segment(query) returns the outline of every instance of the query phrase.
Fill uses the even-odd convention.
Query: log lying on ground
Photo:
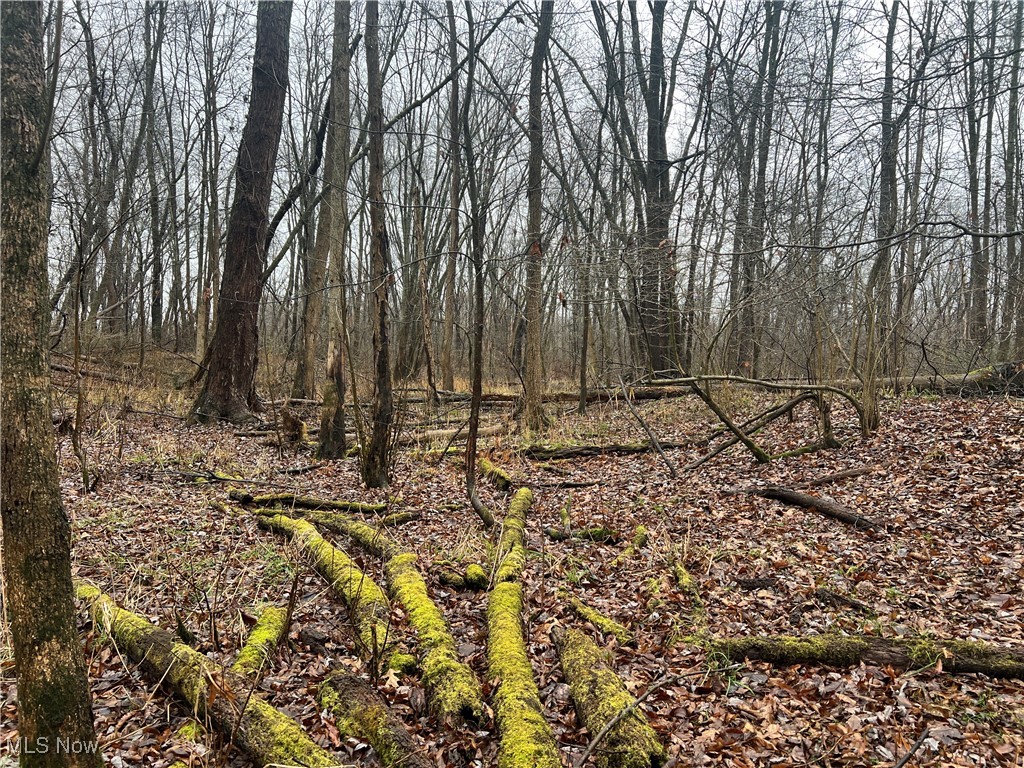
[[[543,709],[527,652],[522,622],[523,590],[519,580],[525,566],[525,516],[532,503],[532,495],[528,488],[520,488],[514,496],[504,522],[497,552],[496,584],[488,596],[487,613],[488,638],[487,643],[488,677],[498,682],[493,696],[494,710],[499,732],[499,768],[559,768],[561,764],[553,734],[543,715]]]
[[[480,456],[477,461],[478,468],[483,476],[489,480],[500,490],[504,492],[511,490],[513,483],[511,477],[507,472],[496,465],[486,457]]]
[[[880,465],[864,465],[829,474],[808,480],[799,484],[798,487],[803,488],[817,487],[828,484],[869,474],[882,468]]]
[[[620,645],[630,645],[634,643],[635,639],[632,634],[625,626],[605,615],[599,611],[587,605],[576,596],[568,595],[568,605],[578,617],[591,624],[604,634],[615,637]]]
[[[77,595],[87,603],[93,621],[107,632],[121,650],[139,664],[143,672],[150,680],[164,684],[186,700],[197,716],[209,719],[218,729],[258,765],[280,765],[328,768],[340,763],[310,739],[299,724],[262,700],[248,680],[219,666],[200,653],[177,641],[172,634],[151,624],[143,617],[122,609],[109,597],[94,587],[79,583],[76,588]]]
[[[313,512],[306,518],[317,526],[348,536],[360,547],[385,560],[386,585],[391,597],[403,606],[410,624],[417,634],[422,653],[421,667],[423,680],[435,713],[442,719],[478,720],[484,710],[480,687],[471,669],[459,660],[455,641],[440,610],[430,598],[424,580],[417,567],[415,554],[404,551],[388,534],[359,520],[335,513]]]
[[[290,493],[279,493],[260,495],[255,496],[239,489],[232,489],[229,493],[229,498],[239,503],[247,505],[270,508],[274,507],[318,510],[322,509],[361,513],[379,513],[385,511],[386,505],[382,503],[370,503],[323,499]]]
[[[496,564],[495,583],[518,581],[525,566],[526,556],[526,538],[525,533],[526,515],[533,502],[532,492],[526,487],[519,489],[513,497],[504,520],[494,559]]]
[[[278,645],[288,631],[288,610],[269,606],[263,610],[231,668],[232,672],[253,680],[259,680],[266,669]]]
[[[438,577],[440,583],[453,588],[479,591],[487,588],[489,581],[489,576],[482,566],[473,562],[462,572],[458,572],[450,568],[441,568]]]
[[[836,636],[803,638],[784,636],[751,637],[739,639],[718,639],[710,641],[708,650],[734,661],[749,659],[762,660],[776,665],[815,664],[844,667],[862,663],[879,666],[890,665],[898,669],[923,669],[940,664],[942,671],[955,674],[966,673],[981,673],[994,677],[1024,679],[1024,648],[1002,648],[979,642],[918,639],[887,639],[863,636]]]
[[[320,574],[332,587],[348,608],[360,651],[366,658],[382,658],[384,650],[390,645],[389,630],[390,607],[387,599],[380,587],[368,576],[342,551],[333,546],[323,538],[312,524],[304,520],[296,520],[283,515],[261,516],[256,519],[260,526],[289,536],[309,559]]]
[[[608,455],[630,455],[657,452],[656,448],[652,442],[648,441],[635,443],[595,445],[557,446],[540,444],[527,446],[521,449],[522,455],[534,460],[545,460],[590,457]],[[658,441],[662,449],[688,447],[687,443],[667,441]]]
[[[432,442],[451,441],[465,441],[468,430],[463,428],[447,429],[430,430],[401,436],[397,442],[401,445],[413,445]],[[504,434],[509,430],[509,426],[505,424],[498,424],[481,427],[478,431],[478,437],[485,437],[496,436]]]
[[[644,526],[640,525],[635,528],[633,537],[630,542],[619,555],[614,558],[611,564],[613,568],[619,566],[626,560],[635,555],[641,549],[647,545],[649,537],[648,529]]]
[[[596,764],[601,768],[650,768],[661,765],[666,759],[665,751],[643,713],[637,709],[637,701],[627,690],[620,678],[609,667],[603,651],[583,632],[572,628],[562,631],[556,627],[552,632],[565,679],[569,686],[572,699],[582,722],[591,734],[598,734],[608,728],[604,737],[595,748]]]
[[[779,486],[770,485],[760,488],[729,489],[727,493],[740,494],[751,494],[816,511],[825,516],[832,518],[861,529],[874,530],[880,530],[882,526],[845,506],[829,498],[815,496]]]
[[[545,532],[548,537],[556,541],[565,541],[573,538],[607,544],[616,544],[619,540],[619,535],[607,527],[599,526],[600,527],[584,528],[571,531],[564,528],[546,527]]]
[[[400,719],[394,713],[380,694],[366,682],[349,674],[338,673],[331,676],[320,685],[318,692],[318,702],[335,718],[335,724],[341,736],[359,739],[371,744],[384,768],[430,768],[433,764],[416,744]]]

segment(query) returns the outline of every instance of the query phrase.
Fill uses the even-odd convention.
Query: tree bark
[[[257,8],[257,33],[249,110],[243,130],[235,179],[235,194],[228,223],[224,275],[216,316],[214,336],[207,355],[208,367],[203,388],[194,404],[191,415],[194,420],[208,423],[221,418],[234,422],[248,421],[261,407],[256,391],[256,375],[258,364],[258,317],[261,298],[265,239],[269,221],[268,211],[283,119],[283,110],[288,81],[289,31],[292,3],[286,2],[261,2]]]
[[[0,128],[3,136],[0,223],[3,321],[0,325],[0,402],[3,412],[0,475],[3,552],[2,563],[17,678],[18,722],[22,766],[102,766],[93,725],[86,668],[76,627],[70,559],[71,527],[61,501],[51,411],[48,334],[50,317],[47,276],[47,245],[49,218],[49,137],[46,130],[47,102],[44,78],[42,4],[25,2],[0,5]],[[70,755],[57,752],[58,738],[95,750]]]

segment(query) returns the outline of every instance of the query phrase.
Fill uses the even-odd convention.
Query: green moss
[[[416,671],[418,664],[415,656],[403,652],[395,651],[390,657],[388,663],[388,668],[403,674],[412,674]]]
[[[644,716],[636,707],[637,703],[620,679],[607,665],[607,654],[582,632],[569,628],[560,639],[559,646],[561,664],[574,702],[583,723],[592,734],[598,733],[625,710],[632,709],[607,734],[597,753],[596,764],[602,768],[648,768],[659,765],[665,760],[665,752],[656,735]]]
[[[482,590],[487,588],[489,581],[489,576],[485,569],[479,564],[473,563],[466,568],[464,580],[467,587],[476,590]]]
[[[525,533],[526,515],[533,502],[533,496],[529,488],[520,488],[514,495],[503,522],[495,559],[497,564],[495,582],[511,582],[519,579],[525,566],[526,558],[526,538]]]
[[[206,734],[206,729],[197,721],[191,720],[179,729],[175,735],[180,739],[197,743],[202,742]]]
[[[482,713],[483,706],[479,686],[474,675],[468,666],[459,661],[454,640],[439,609],[429,597],[425,583],[416,566],[416,556],[411,553],[403,553],[390,558],[385,567],[389,587],[396,598],[405,608],[410,625],[415,629],[423,653],[421,666],[423,682],[431,696],[431,703],[438,715],[444,718],[455,717],[478,719]]]
[[[278,644],[286,632],[288,618],[286,610],[269,605],[261,614],[256,624],[252,629],[232,668],[233,672],[252,679],[258,679],[266,667]]]
[[[368,576],[341,550],[333,546],[320,535],[312,524],[303,520],[295,520],[283,515],[277,515],[272,517],[260,516],[258,520],[260,526],[289,535],[310,559],[318,571],[348,607],[362,651],[367,657],[378,657],[389,643],[388,623],[390,616],[390,606],[384,593],[378,585]]]
[[[710,650],[735,661],[747,658],[758,659],[781,665],[804,664],[825,664],[833,666],[850,666],[858,663],[869,645],[864,639],[850,637],[821,635],[816,637],[804,638],[786,636],[764,637],[753,637],[729,640],[712,640],[709,644]]]
[[[606,635],[610,635],[616,638],[620,645],[628,645],[633,643],[635,639],[632,634],[625,626],[585,604],[574,596],[569,596],[569,604],[573,611],[583,620],[589,622]]]
[[[498,681],[494,696],[494,709],[500,735],[498,766],[502,768],[557,768],[561,765],[553,735],[542,713],[542,707],[526,649],[521,622],[523,602],[522,587],[517,583],[501,582],[496,585],[490,594],[487,609],[488,633],[488,676]]]
[[[513,483],[510,475],[492,462],[486,457],[482,456],[478,458],[477,465],[482,475],[491,481],[499,490],[506,491],[510,490]]]
[[[613,568],[618,566],[627,559],[635,555],[641,549],[647,545],[649,537],[647,527],[640,525],[634,529],[634,534],[628,546],[612,561],[611,565]]]

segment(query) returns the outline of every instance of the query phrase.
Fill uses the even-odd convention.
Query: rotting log
[[[421,513],[415,510],[405,510],[398,512],[392,513],[383,517],[378,520],[378,525],[383,528],[390,527],[395,527],[405,523],[420,519],[422,517]]]
[[[522,619],[524,603],[523,590],[520,580],[526,561],[525,521],[534,496],[525,486],[515,493],[504,520],[495,558],[495,585],[488,595],[487,608],[487,644],[488,678],[497,682],[493,696],[494,712],[499,734],[498,768],[559,768],[561,764],[553,734],[543,715],[543,709],[527,652]]]
[[[463,438],[463,434],[468,434],[468,430],[461,428],[456,429],[432,430],[402,436],[398,441],[400,445],[416,445],[425,443],[445,441],[454,442]],[[509,431],[508,424],[496,424],[478,429],[478,437],[488,437],[502,435]]]
[[[258,765],[281,765],[327,768],[338,765],[339,761],[313,742],[298,723],[265,702],[246,679],[216,664],[200,653],[177,641],[171,633],[153,625],[143,617],[120,608],[114,600],[93,586],[79,583],[76,588],[78,597],[86,602],[93,621],[111,637],[120,649],[136,662],[149,679],[169,687],[188,703],[197,717],[207,719]]]
[[[816,664],[838,667],[846,667],[863,663],[876,666],[889,666],[904,670],[937,667],[950,674],[979,673],[994,677],[1019,679],[1024,678],[1024,648],[1004,648],[980,642],[916,638],[912,639],[891,639],[863,636],[820,636],[811,637],[769,636],[710,640],[708,650],[734,661],[746,659],[762,660],[775,665]]]
[[[323,538],[312,524],[304,520],[296,520],[283,515],[268,516],[260,515],[257,520],[259,526],[287,535],[311,561],[318,572],[331,586],[348,608],[360,651],[367,658],[380,658],[390,644],[389,635],[390,606],[384,593],[378,585],[368,576],[341,550],[333,546]]]
[[[323,682],[318,689],[318,702],[334,718],[336,727],[342,737],[358,739],[370,743],[384,768],[429,768],[434,765],[428,758],[423,749],[418,747],[400,719],[391,709],[380,693],[364,681],[350,674],[336,673]]]
[[[526,537],[525,533],[526,515],[533,502],[533,496],[529,488],[523,487],[516,491],[510,503],[509,508],[504,520],[494,559],[496,564],[495,575],[495,583],[518,581],[525,567],[526,557]]]
[[[565,541],[573,538],[611,545],[617,544],[621,538],[616,532],[603,526],[584,528],[571,531],[565,528],[546,527],[545,532],[548,537],[556,541]]]
[[[498,768],[560,768],[561,764],[553,734],[543,715],[543,709],[527,652],[521,616],[523,609],[523,587],[518,581],[503,581],[496,584],[489,595],[487,609],[488,638],[487,642],[488,678],[498,681],[493,695],[494,711],[499,733]]]
[[[641,454],[656,452],[655,446],[649,441],[634,443],[616,443],[604,445],[592,445],[558,446],[539,444],[526,446],[520,451],[523,456],[533,460],[546,460],[603,456],[617,456]],[[662,449],[681,448],[688,447],[689,443],[684,443],[668,441],[658,441]]]
[[[570,628],[563,631],[556,627],[552,631],[564,676],[580,719],[591,734],[598,734],[617,718],[595,750],[596,763],[599,768],[650,768],[661,765],[666,760],[666,753],[655,732],[618,675],[609,667],[605,652],[583,632]]]
[[[429,597],[426,584],[416,565],[416,555],[405,551],[386,533],[359,520],[335,513],[313,512],[306,518],[315,525],[349,537],[360,547],[385,561],[386,586],[391,597],[403,606],[410,624],[417,634],[422,656],[420,664],[423,682],[428,692],[433,710],[442,719],[478,720],[482,713],[483,704],[479,685],[471,669],[459,659],[454,638],[439,608]]]
[[[859,477],[880,470],[882,467],[878,465],[864,465],[840,471],[815,478],[800,483],[798,487],[804,488],[817,487],[830,484],[844,480]]]
[[[276,493],[255,496],[239,489],[231,489],[228,497],[237,502],[245,505],[272,508],[290,508],[320,510],[333,510],[369,514],[376,514],[385,511],[386,505],[382,503],[370,503],[323,499],[290,493]]]
[[[631,645],[635,643],[635,639],[633,635],[625,626],[588,605],[578,598],[571,595],[567,598],[569,606],[579,618],[591,624],[602,633],[614,637],[620,645]]]
[[[874,521],[831,499],[824,497],[815,496],[779,486],[771,485],[759,488],[729,489],[728,493],[738,494],[742,493],[755,495],[815,511],[827,517],[833,518],[859,529],[874,530],[879,530],[883,527]]]
[[[231,669],[235,673],[252,680],[259,680],[264,672],[279,643],[288,631],[288,610],[269,606],[264,609],[250,632]]]
[[[634,555],[647,545],[649,537],[648,529],[645,526],[639,525],[635,528],[633,536],[629,544],[625,547],[621,553],[614,558],[611,564],[613,568],[618,566]]]
[[[500,490],[504,492],[511,490],[513,483],[511,477],[507,472],[496,465],[495,465],[488,457],[480,456],[477,461],[478,468],[483,476],[489,480]]]

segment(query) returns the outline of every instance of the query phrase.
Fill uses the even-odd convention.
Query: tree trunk
[[[388,318],[390,284],[389,249],[383,187],[384,163],[382,84],[379,37],[379,3],[373,0],[366,6],[366,41],[369,149],[369,196],[371,227],[371,258],[373,345],[375,371],[372,426],[369,443],[362,457],[361,468],[362,479],[369,488],[386,487],[390,481],[390,474],[393,410]]]
[[[13,645],[18,695],[18,730],[22,766],[102,766],[93,726],[86,669],[76,626],[70,560],[71,524],[62,506],[52,425],[48,337],[49,320],[47,254],[49,192],[48,103],[44,81],[42,4],[4,3],[0,9],[0,49],[2,61],[0,119],[3,138],[0,225],[3,321],[0,327],[0,403],[3,411],[0,474],[4,580]],[[57,753],[58,738],[86,748],[78,754]]]
[[[461,196],[461,152],[460,143],[461,127],[458,66],[458,35],[455,22],[453,1],[449,0],[446,4],[449,30],[449,49],[450,65],[453,73],[449,107],[449,161],[451,165],[451,180],[449,206],[449,234],[444,283],[444,320],[441,353],[441,364],[442,388],[449,391],[454,390],[454,374],[452,361],[456,310],[455,292],[456,288],[456,257],[459,246],[459,208]]]
[[[204,385],[192,409],[192,419],[208,423],[221,418],[236,422],[248,420],[262,407],[257,397],[255,380],[258,363],[258,317],[261,298],[265,240],[269,221],[268,211],[283,119],[283,110],[288,80],[289,28],[292,5],[291,1],[260,3],[257,8],[257,33],[249,110],[241,141],[235,180],[235,194],[228,223],[224,278],[217,310],[214,337],[207,355],[208,365]]]
[[[530,147],[528,165],[528,248],[526,262],[526,336],[524,390],[524,418],[527,429],[533,431],[541,430],[545,421],[542,404],[541,295],[542,227],[542,175],[543,141],[542,98],[544,69],[553,18],[553,0],[545,0],[541,5],[539,24],[532,53],[529,92],[529,125],[528,130]]]

